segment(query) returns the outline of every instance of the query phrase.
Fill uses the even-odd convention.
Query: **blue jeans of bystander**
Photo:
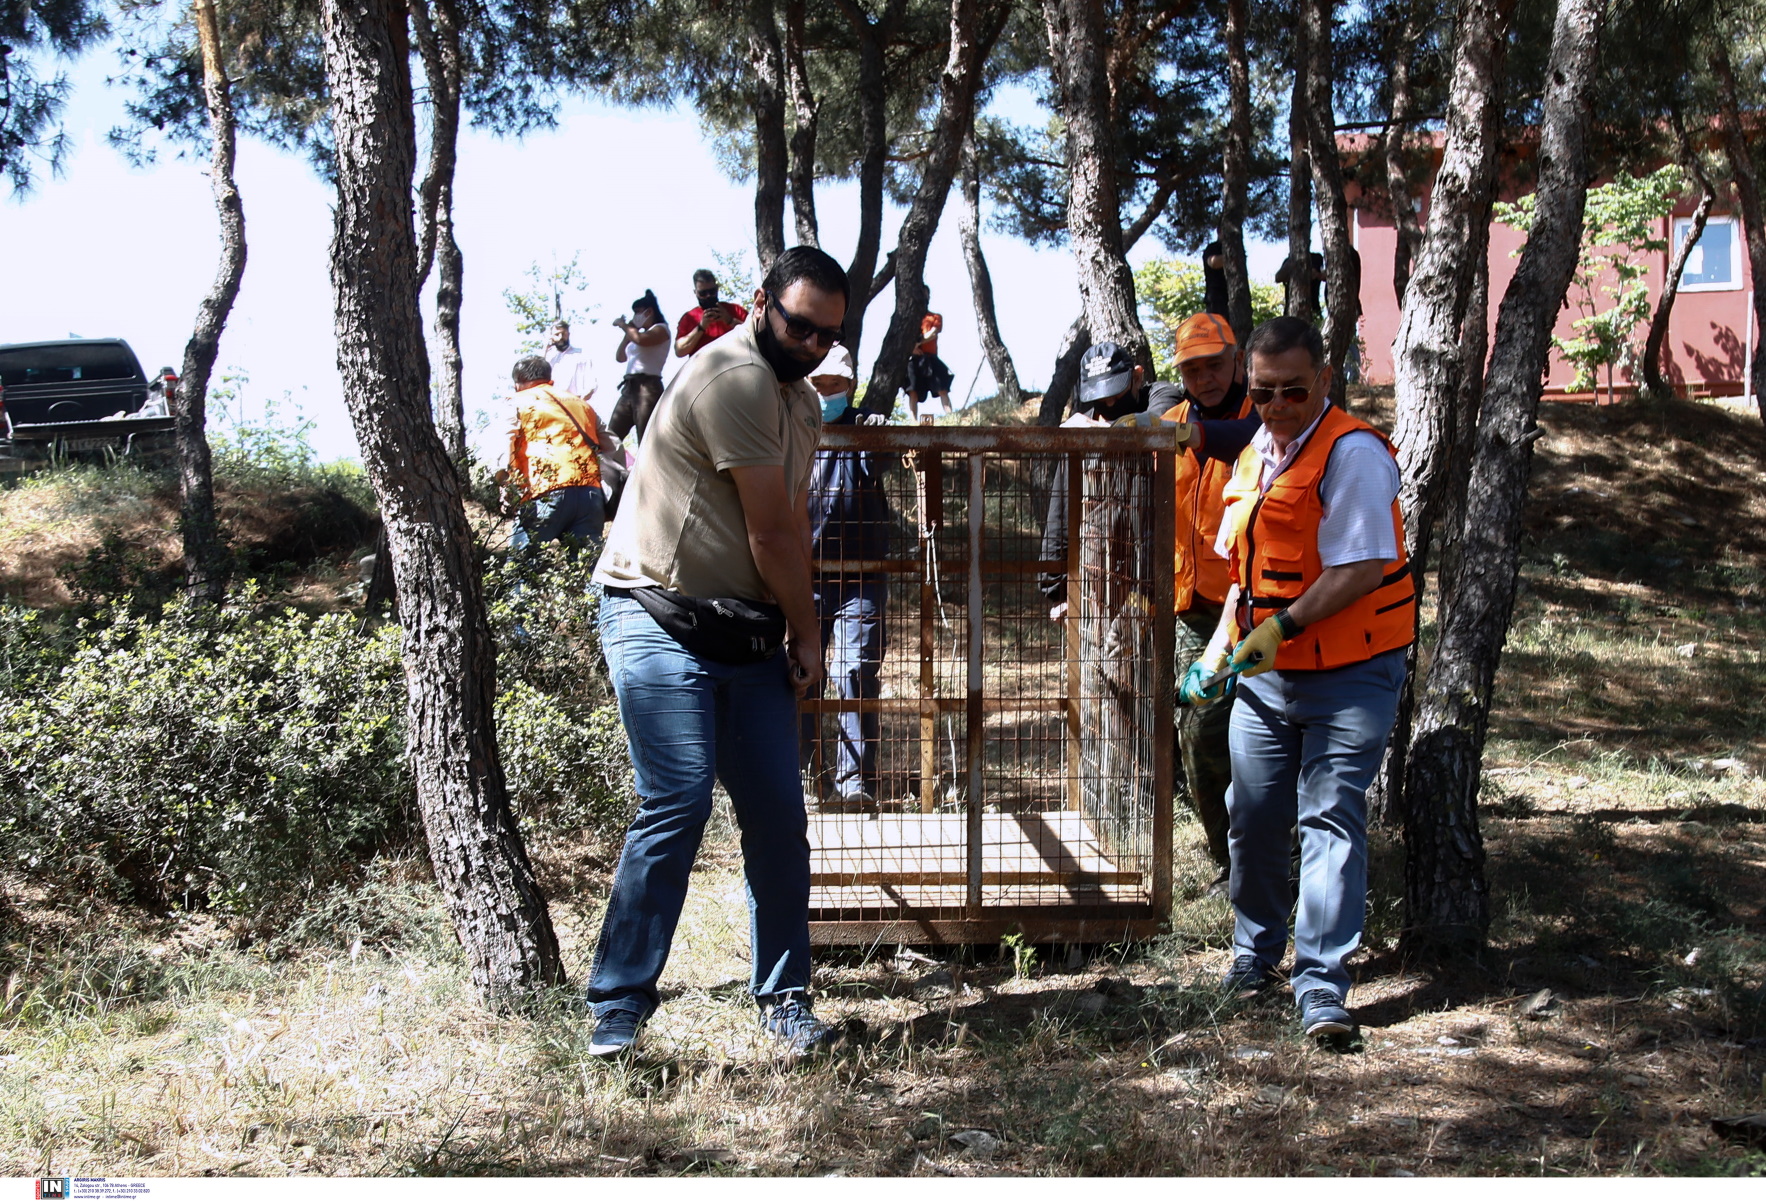
[[[1234,952],[1253,955],[1273,969],[1286,951],[1289,910],[1294,910],[1295,960],[1290,974],[1295,996],[1322,986],[1344,1000],[1351,984],[1343,960],[1360,945],[1366,906],[1366,795],[1390,734],[1405,673],[1405,651],[1399,648],[1358,664],[1322,671],[1273,671],[1239,680],[1231,718],[1230,897],[1235,910]],[[1289,885],[1291,830],[1299,826],[1301,862],[1297,909]]]
[[[751,922],[752,992],[760,1002],[807,989],[810,981],[808,914],[810,871],[806,816],[799,772],[796,703],[783,650],[763,664],[729,665],[696,657],[662,630],[634,599],[609,594],[599,608],[601,639],[630,747],[640,805],[624,842],[586,993],[598,1016],[617,1008],[647,1016],[659,1003],[657,988],[688,888],[688,878],[711,810],[714,779],[724,785],[739,825]]]
[[[816,598],[828,675],[840,700],[873,699],[880,695],[879,675],[885,649],[883,611],[888,586],[880,576],[859,581],[818,580]],[[877,765],[879,722],[876,712],[844,712],[837,715],[839,735],[832,775],[834,790],[842,798],[862,792],[874,794],[878,786]],[[806,755],[817,734],[817,714],[803,715],[803,742]]]

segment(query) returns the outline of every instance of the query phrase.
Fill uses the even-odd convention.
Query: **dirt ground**
[[[1712,1123],[1766,1110],[1766,724],[1758,698],[1766,636],[1766,443],[1758,419],[1710,405],[1546,406],[1530,507],[1523,586],[1501,676],[1481,809],[1494,921],[1485,955],[1440,967],[1401,959],[1402,849],[1389,829],[1375,831],[1368,937],[1355,962],[1359,1041],[1324,1049],[1301,1038],[1286,994],[1247,1004],[1223,1001],[1214,984],[1229,958],[1230,909],[1204,891],[1212,874],[1197,826],[1180,824],[1172,933],[1150,944],[1114,947],[877,948],[824,955],[817,972],[818,1013],[848,1025],[849,1049],[825,1062],[786,1063],[759,1034],[749,999],[739,855],[724,816],[708,837],[665,981],[665,999],[635,1060],[610,1067],[586,1056],[589,1026],[565,994],[538,1016],[496,1019],[471,1003],[445,921],[418,864],[386,863],[359,893],[325,899],[299,932],[249,930],[203,915],[147,915],[78,902],[8,879],[0,1059],[0,1174],[1131,1175],[1766,1175],[1766,1151]],[[585,976],[615,852],[609,842],[542,834],[534,847],[572,979]]]

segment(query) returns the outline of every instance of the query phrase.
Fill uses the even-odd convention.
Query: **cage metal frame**
[[[918,696],[864,700],[806,699],[799,707],[806,716],[843,711],[891,712],[920,717],[920,810],[931,814],[935,804],[938,715],[959,712],[964,716],[965,779],[962,794],[966,821],[961,903],[919,908],[904,900],[894,915],[816,901],[814,893],[858,883],[958,883],[953,872],[857,871],[812,857],[811,936],[816,945],[994,943],[1011,934],[1036,943],[1100,944],[1145,939],[1168,929],[1172,887],[1173,799],[1176,769],[1173,734],[1175,621],[1173,568],[1177,445],[1171,426],[1089,429],[1034,427],[937,427],[929,423],[918,427],[830,426],[823,431],[821,450],[896,454],[914,460],[922,482],[921,501],[938,510],[946,494],[943,477],[952,465],[967,475],[966,542],[966,690],[961,697],[938,697],[933,663],[938,629],[938,521],[920,515],[916,558],[816,560],[817,572],[868,572],[919,579]],[[1087,466],[1151,456],[1152,466],[1138,500],[1140,529],[1150,528],[1150,653],[1137,660],[1137,684],[1151,691],[1138,707],[1151,769],[1150,811],[1138,894],[1129,900],[1067,899],[1034,903],[989,903],[986,890],[1014,873],[987,872],[986,713],[1013,702],[988,696],[986,620],[972,620],[984,611],[988,578],[1022,578],[1058,563],[988,559],[985,481],[989,456],[1063,456],[1067,463],[1067,577],[1071,586],[1083,576],[1084,522],[1121,498],[1087,504],[1083,486]],[[1055,701],[1065,718],[1068,805],[1080,809],[1086,734],[1081,721],[1086,599],[1070,603],[1063,636],[1065,690]],[[1045,871],[1041,877],[1072,892],[1109,883],[1108,873]]]

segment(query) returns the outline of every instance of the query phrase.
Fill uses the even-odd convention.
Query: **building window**
[[[1741,288],[1740,236],[1736,219],[1732,216],[1710,218],[1698,242],[1689,254],[1679,287],[1682,292],[1737,290]],[[1677,249],[1691,233],[1691,218],[1675,218],[1673,225],[1673,244]]]

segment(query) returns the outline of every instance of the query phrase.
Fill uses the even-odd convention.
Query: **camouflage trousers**
[[[1179,790],[1204,828],[1211,858],[1222,868],[1229,867],[1227,794],[1231,781],[1231,765],[1228,741],[1232,702],[1230,697],[1201,707],[1178,703],[1174,709],[1177,761],[1180,769]],[[1220,619],[1222,606],[1198,598],[1191,608],[1178,614],[1175,631],[1175,679],[1179,681],[1206,647]]]

